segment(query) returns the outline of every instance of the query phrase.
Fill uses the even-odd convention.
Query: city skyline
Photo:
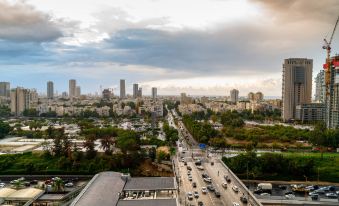
[[[12,87],[21,86],[28,88],[36,88],[40,91],[45,91],[46,78],[52,81],[59,92],[68,90],[65,82],[69,79],[77,79],[83,93],[93,93],[99,90],[101,84],[105,88],[119,89],[119,79],[126,79],[127,91],[131,91],[131,84],[136,82],[146,91],[150,92],[152,87],[157,87],[163,95],[179,95],[182,91],[192,95],[227,95],[232,88],[238,88],[242,97],[253,90],[261,91],[267,96],[281,96],[281,60],[288,58],[307,58],[314,59],[314,74],[318,73],[324,63],[325,53],[321,48],[323,38],[328,36],[336,19],[339,8],[339,2],[327,0],[327,7],[321,7],[317,1],[271,1],[255,0],[227,1],[206,0],[199,2],[188,0],[184,2],[174,1],[170,3],[161,0],[157,1],[145,0],[139,3],[128,1],[115,1],[114,4],[101,0],[94,2],[60,1],[54,4],[50,1],[28,0],[24,2],[13,0],[1,0],[0,7],[8,12],[0,18],[0,22],[5,26],[0,29],[1,48],[0,59],[1,81],[11,82]],[[339,40],[334,39],[332,47],[333,53],[338,53]],[[286,9],[296,11],[285,14]],[[25,25],[21,23],[21,19],[26,19]],[[73,8],[77,8],[78,12],[73,12]]]

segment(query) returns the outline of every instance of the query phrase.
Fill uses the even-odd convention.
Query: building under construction
[[[330,79],[328,87],[328,96],[327,94],[325,98],[326,100],[326,111],[325,120],[327,128],[339,128],[339,55],[335,55],[337,56],[332,57],[330,62],[331,62],[329,70],[331,75],[330,74]],[[327,70],[328,68],[328,64],[324,64],[324,69]]]

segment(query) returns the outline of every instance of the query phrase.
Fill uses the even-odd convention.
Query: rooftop
[[[92,179],[83,190],[79,195],[73,202],[70,206],[85,206],[92,205],[109,206],[116,205],[119,199],[119,194],[123,189],[125,182],[121,177],[121,173],[113,172],[103,172],[98,174],[94,177]]]
[[[7,188],[1,188],[0,191],[0,198],[5,198],[12,194],[13,193],[17,191],[15,189]]]
[[[141,177],[139,178],[132,178],[126,182],[126,184],[124,188],[124,191],[127,191],[131,190],[135,191],[138,190],[143,190],[147,191],[148,190],[175,190],[174,177]]]
[[[43,194],[44,192],[43,190],[32,188],[28,188],[24,189],[18,190],[12,193],[8,196],[5,198],[8,200],[31,200],[36,198]]]
[[[151,199],[147,200],[120,200],[117,205],[118,206],[176,206],[176,199]]]

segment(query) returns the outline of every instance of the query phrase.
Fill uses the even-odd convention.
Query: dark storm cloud
[[[62,32],[51,20],[49,16],[43,13],[36,10],[31,6],[23,2],[12,4],[5,0],[0,0],[0,39],[6,40],[27,42],[31,41],[38,42],[52,41],[62,36]]]

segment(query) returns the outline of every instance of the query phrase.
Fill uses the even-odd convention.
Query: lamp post
[[[305,179],[305,184],[307,184],[307,177],[308,176],[304,175]],[[305,192],[305,201],[307,199],[306,196],[307,192],[306,194],[306,189]]]

